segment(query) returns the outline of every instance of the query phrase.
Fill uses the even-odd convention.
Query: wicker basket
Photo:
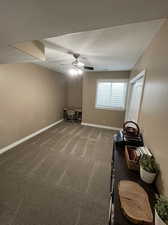
[[[127,165],[130,170],[133,170],[138,171],[139,169],[139,162],[137,161],[135,152],[136,148],[131,146],[125,146],[125,157],[127,164]]]

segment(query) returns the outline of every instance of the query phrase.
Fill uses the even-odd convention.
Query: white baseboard
[[[62,119],[60,120],[55,122],[46,127],[43,128],[25,137],[11,144],[0,149],[0,154],[1,154],[9,150],[22,143],[35,136],[41,133],[54,126],[58,124],[64,120]]]
[[[117,130],[118,131],[122,129],[123,128],[119,128],[110,126],[106,126],[97,124],[85,123],[82,122],[81,125],[94,127],[108,129],[113,130]]]

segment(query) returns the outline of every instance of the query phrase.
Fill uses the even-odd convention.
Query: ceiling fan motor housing
[[[75,59],[78,59],[80,55],[81,54],[75,53],[73,55]]]

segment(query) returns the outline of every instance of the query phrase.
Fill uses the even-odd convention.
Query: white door
[[[129,105],[127,117],[127,120],[132,120],[130,121],[138,122],[138,119],[140,108],[142,96],[143,87],[144,77],[140,77],[142,78],[138,79],[132,83],[131,84],[131,92]]]

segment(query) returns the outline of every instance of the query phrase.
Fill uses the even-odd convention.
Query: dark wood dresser
[[[141,185],[145,190],[148,194],[150,203],[152,207],[153,208],[155,197],[156,189],[154,185],[150,185],[145,183],[140,179],[139,172],[136,172],[128,169],[127,165],[125,160],[124,147],[116,145],[117,139],[117,135],[112,139],[114,139],[113,148],[113,153],[111,167],[111,183],[110,187],[111,197],[110,201],[109,218],[109,225],[130,225],[134,224],[130,222],[123,214],[120,206],[120,202],[118,192],[118,185],[121,179],[122,180],[129,180],[134,181]],[[153,214],[154,216],[154,212],[153,210]]]

